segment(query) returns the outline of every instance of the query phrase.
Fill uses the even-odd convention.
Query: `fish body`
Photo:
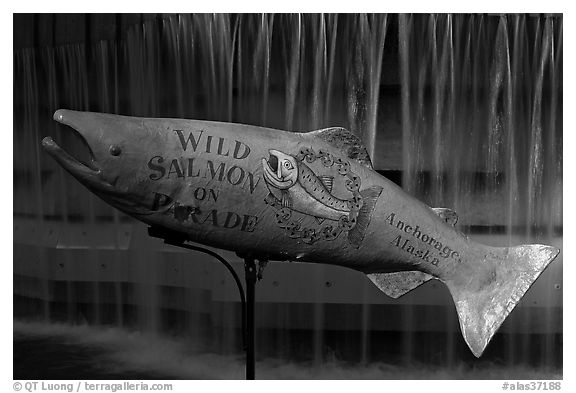
[[[53,115],[56,120],[75,129],[89,147],[92,157],[91,163],[82,164],[50,138],[43,139],[43,147],[69,172],[89,189],[111,205],[152,226],[178,232],[191,241],[254,256],[263,259],[335,264],[363,272],[378,288],[391,297],[399,297],[430,279],[436,279],[446,284],[454,300],[463,336],[474,354],[480,356],[496,330],[547,265],[558,255],[559,249],[545,245],[523,245],[499,248],[474,242],[454,227],[457,217],[450,209],[431,209],[373,170],[368,154],[358,137],[340,127],[302,133],[296,133],[239,124],[177,119],[152,119],[60,110]]]
[[[282,163],[295,164],[292,170],[297,172],[296,181],[290,186],[286,188],[277,186],[278,182],[273,181],[285,177],[274,177],[275,173],[271,170],[270,161],[263,159],[264,177],[269,187],[271,194],[279,200],[285,206],[290,206],[293,210],[297,211],[320,218],[335,220],[339,220],[342,215],[346,215],[350,213],[349,201],[333,196],[325,184],[304,162],[297,162],[294,158],[276,150],[270,150],[271,157],[274,154],[281,155],[278,159],[282,169]]]

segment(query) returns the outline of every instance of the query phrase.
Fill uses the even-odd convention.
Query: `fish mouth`
[[[82,162],[75,158],[62,148],[50,137],[45,137],[42,141],[42,145],[45,150],[56,159],[56,161],[73,174],[83,174],[94,175],[100,173],[99,170]]]
[[[74,123],[73,111],[59,110],[54,113],[54,120],[62,124],[67,125],[74,130],[76,139],[80,140],[81,148],[87,154],[79,154],[75,151],[76,157],[67,151],[55,142],[52,137],[45,137],[42,141],[42,147],[65,169],[82,182],[92,182],[97,181],[102,184],[101,174],[101,170],[98,166],[92,149],[79,128],[80,127]],[[81,159],[77,156],[82,155]]]
[[[61,109],[56,111],[53,117],[57,122],[69,126],[73,131],[73,135],[68,135],[59,144],[54,141],[52,137],[45,137],[42,141],[42,148],[55,159],[55,161],[88,189],[106,202],[128,214],[137,215],[146,215],[153,214],[148,205],[147,196],[142,194],[139,189],[130,188],[135,182],[121,182],[119,165],[114,166],[107,161],[108,153],[114,155],[111,149],[106,149],[107,143],[106,134],[118,127],[125,127],[126,118],[120,116],[87,112],[82,112]],[[73,136],[77,143],[71,145],[67,144],[69,136]]]
[[[264,173],[267,178],[276,182],[283,182],[284,180],[279,169],[279,160],[277,154],[276,156],[276,151],[270,149],[269,153],[269,157],[267,161],[264,157],[262,160],[262,162],[264,169]]]
[[[279,163],[277,155],[269,154],[269,159],[267,162],[268,166],[276,173],[278,170],[278,163]]]

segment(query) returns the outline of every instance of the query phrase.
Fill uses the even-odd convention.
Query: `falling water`
[[[460,215],[460,229],[471,235],[504,235],[481,240],[499,245],[561,240],[562,213],[562,17],[514,15],[362,15],[342,14],[252,15],[196,14],[192,15],[111,16],[112,34],[105,39],[89,36],[48,43],[34,42],[14,50],[14,207],[15,227],[29,221],[42,236],[14,235],[30,248],[15,247],[15,275],[27,276],[18,261],[35,259],[39,264],[43,319],[65,319],[72,324],[81,321],[161,332],[167,320],[198,336],[206,325],[214,327],[210,339],[222,343],[220,353],[234,352],[240,345],[237,312],[225,305],[236,301],[234,292],[207,261],[204,279],[184,279],[169,287],[165,281],[187,269],[186,259],[153,247],[134,221],[96,198],[40,151],[39,142],[44,135],[51,135],[71,149],[82,152],[82,143],[50,119],[57,108],[107,112],[134,116],[175,117],[237,122],[300,132],[339,125],[360,134],[371,155],[375,168],[390,176],[400,171],[402,188],[430,205],[454,208]],[[319,286],[311,296],[291,300],[313,316],[299,327],[289,326],[295,312],[286,307],[276,313],[259,310],[287,331],[274,333],[274,342],[282,346],[297,346],[290,330],[313,329],[310,355],[321,364],[331,343],[329,333],[332,306],[346,304],[339,294],[344,286],[331,282],[332,269],[316,267],[313,274],[301,273]],[[361,306],[356,323],[360,332],[359,337],[344,336],[357,350],[353,357],[365,364],[374,360],[379,337],[372,328],[383,321],[371,284],[363,279],[355,289]],[[421,300],[405,300],[396,304],[401,327],[401,358],[410,363],[422,350],[418,336]],[[462,356],[458,326],[451,307],[443,323],[443,359],[449,366]],[[553,331],[554,309],[563,306],[558,296],[561,268],[544,278],[545,331]],[[505,356],[511,364],[528,347],[527,336],[519,342],[511,334]],[[266,273],[261,293],[291,293],[284,280],[272,279],[268,289]],[[557,340],[548,333],[542,364],[551,364],[557,355]],[[175,309],[196,309],[181,322]],[[179,299],[168,312],[162,305],[169,299]],[[87,272],[78,267],[78,259],[92,267]],[[59,277],[56,281],[46,280],[47,274]],[[89,284],[79,285],[79,275]],[[191,302],[186,291],[195,291]],[[290,356],[284,347],[275,350]]]

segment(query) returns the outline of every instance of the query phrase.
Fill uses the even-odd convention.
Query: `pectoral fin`
[[[367,274],[368,278],[383,292],[388,296],[394,298],[398,298],[411,291],[434,277],[426,273],[415,271],[403,271],[405,272],[381,273],[375,273]]]
[[[292,209],[292,200],[291,196],[288,192],[284,190],[282,193],[282,207],[286,207],[287,208]]]

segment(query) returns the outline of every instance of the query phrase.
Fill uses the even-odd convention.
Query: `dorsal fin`
[[[333,182],[334,178],[333,176],[321,175],[323,176],[318,176],[318,178],[330,193],[332,192],[333,186]]]
[[[455,226],[458,221],[458,217],[457,213],[450,209],[446,208],[432,208],[433,211],[447,223],[450,225]]]
[[[306,134],[312,137],[318,138],[330,144],[335,148],[342,151],[346,158],[354,160],[370,169],[373,169],[371,159],[367,150],[359,136],[352,132],[340,127],[333,127],[324,129],[307,132]]]

